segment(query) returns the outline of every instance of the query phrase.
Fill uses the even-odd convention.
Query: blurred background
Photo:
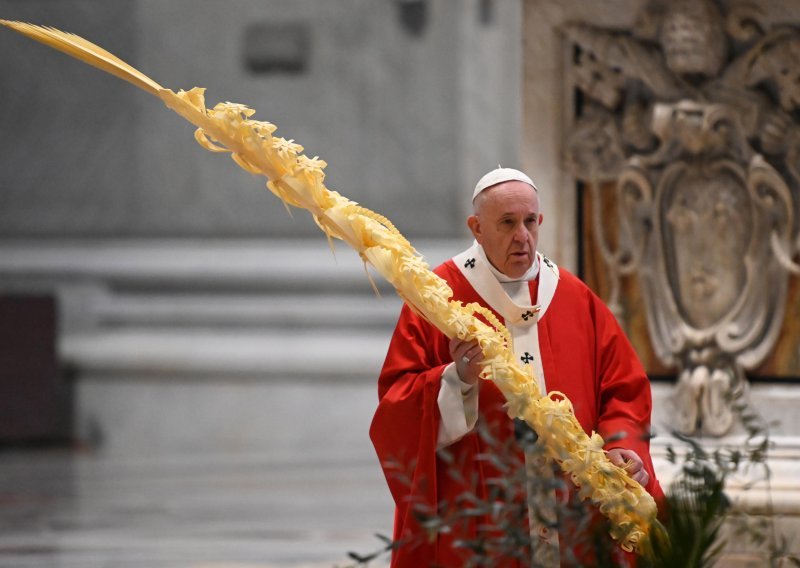
[[[376,381],[401,302],[379,278],[376,297],[359,257],[341,244],[332,255],[322,233],[304,211],[288,212],[257,178],[195,144],[192,126],[140,90],[3,28],[0,39],[0,567],[100,567],[251,568],[347,565],[347,551],[365,553],[382,547],[374,533],[391,534],[393,505],[367,433],[377,402]],[[647,3],[668,14],[671,2],[634,0],[163,0],[0,0],[0,18],[53,26],[95,42],[172,90],[206,87],[206,102],[239,101],[327,163],[326,186],[390,218],[434,266],[469,246],[465,219],[476,179],[499,164],[526,170],[538,184],[544,216],[539,249],[583,278],[607,301],[612,281],[598,242],[618,228],[614,202],[595,202],[564,154],[581,146],[580,117],[586,118],[590,86],[609,80],[619,89],[618,68],[596,68],[563,33],[566,23],[577,20],[616,33],[642,31],[636,16]],[[800,284],[792,279],[778,345],[752,377],[750,395],[767,419],[779,421],[771,491],[746,495],[749,510],[763,513],[766,501],[786,515],[783,534],[800,533],[800,417],[796,412],[800,391]],[[623,324],[653,380],[655,433],[663,435],[675,422],[668,403],[677,371],[656,360],[636,276],[622,281]],[[764,0],[746,15],[774,27],[800,21],[800,1]],[[668,435],[652,442],[657,471],[665,486],[675,469],[667,460]],[[599,160],[616,147],[587,135],[586,147]],[[759,566],[761,561],[745,554],[725,565]],[[592,206],[602,210],[599,232],[593,229]],[[734,1],[714,0],[719,9],[733,11]],[[783,123],[800,124],[795,107]]]
[[[224,155],[211,155],[193,141],[193,127],[152,98],[125,83],[7,30],[0,33],[0,396],[0,566],[293,566],[347,563],[346,551],[368,552],[382,545],[372,533],[391,534],[393,506],[367,432],[377,401],[376,380],[401,303],[382,282],[376,298],[359,258],[343,244],[333,253],[308,214],[287,211],[258,178],[244,172]],[[327,160],[327,186],[389,217],[435,265],[468,246],[464,219],[475,180],[499,163],[519,167],[521,128],[521,2],[517,0],[237,0],[225,3],[202,0],[0,0],[0,17],[51,26],[89,38],[172,90],[205,87],[208,106],[224,100],[245,103],[305,148],[306,154]]]

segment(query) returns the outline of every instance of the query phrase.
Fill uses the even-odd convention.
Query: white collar
[[[533,324],[545,314],[554,296],[559,278],[558,267],[550,260],[537,253],[537,266],[546,265],[550,270],[540,270],[540,279],[538,291],[538,306],[530,306],[530,295],[526,304],[519,304],[512,300],[494,273],[490,269],[490,264],[481,253],[479,244],[475,243],[469,248],[451,259],[459,270],[482,299],[491,307],[501,315],[508,324],[525,326]]]
[[[499,282],[504,283],[520,282],[533,280],[538,276],[540,266],[538,256],[538,254],[534,254],[534,261],[527,271],[521,276],[517,278],[512,278],[501,272],[493,266],[486,255],[482,246],[474,240],[474,243],[480,256],[485,262],[487,267]]]

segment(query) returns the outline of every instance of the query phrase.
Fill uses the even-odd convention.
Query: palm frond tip
[[[32,39],[122,79],[155,96],[163,89],[160,85],[139,71],[104,49],[74,34],[63,32],[54,28],[42,26],[16,21],[0,20],[0,24]]]

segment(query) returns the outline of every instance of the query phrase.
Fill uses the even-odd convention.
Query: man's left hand
[[[607,457],[613,464],[625,470],[631,478],[643,486],[649,482],[649,475],[644,468],[644,465],[637,453],[631,450],[620,448],[615,448],[607,451]]]

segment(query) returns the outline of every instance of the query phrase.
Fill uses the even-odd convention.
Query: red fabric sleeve
[[[660,504],[663,499],[663,492],[656,478],[650,452],[650,419],[652,406],[651,391],[648,377],[634,350],[613,314],[597,297],[592,294],[596,334],[596,366],[600,378],[599,387],[599,412],[596,429],[606,441],[605,449],[622,448],[634,451],[642,460],[651,480],[645,488]]]
[[[479,436],[473,431],[447,448],[452,459],[441,461],[437,456],[437,443],[440,419],[438,396],[443,368],[451,362],[447,337],[404,305],[379,380],[379,404],[370,428],[370,435],[380,461],[396,506],[394,540],[410,542],[393,550],[392,568],[413,568],[425,566],[459,567],[469,564],[470,549],[455,545],[459,539],[475,539],[480,526],[494,526],[497,521],[483,516],[462,520],[448,532],[439,532],[430,540],[415,518],[414,505],[420,504],[429,511],[441,514],[440,506],[454,506],[457,497],[467,492],[486,499],[486,478],[502,475],[492,464],[477,460],[476,456],[485,450]],[[480,384],[479,406],[480,420],[500,441],[513,437],[513,425],[503,408],[504,398],[493,384]],[[518,567],[518,561],[506,558],[494,563],[495,568]],[[462,475],[454,476],[454,470],[460,471]]]
[[[420,529],[414,517],[410,499],[435,508],[437,497],[436,447],[440,418],[437,400],[442,372],[449,359],[448,341],[445,336],[404,306],[394,333],[378,383],[379,404],[370,428],[370,435],[397,507],[394,540],[400,540],[418,534]],[[415,545],[399,547],[393,558],[393,566],[416,566],[416,560],[435,558],[434,543],[415,538]]]

